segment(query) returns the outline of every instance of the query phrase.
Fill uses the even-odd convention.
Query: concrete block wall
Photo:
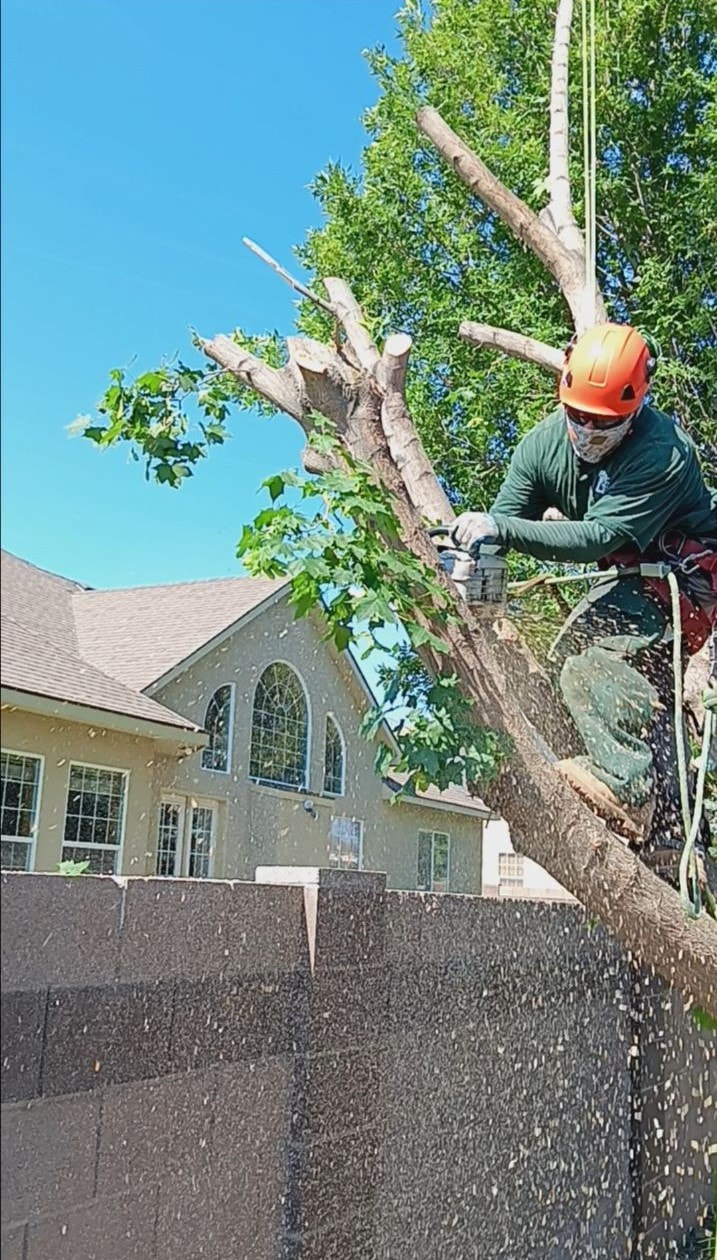
[[[704,1040],[695,1056],[691,1026],[661,990],[641,994],[642,1018],[634,1016],[634,977],[616,946],[599,932],[588,932],[579,908],[387,892],[383,876],[323,870],[312,887],[26,875],[3,876],[3,1258],[9,1260],[266,1260],[517,1260],[611,1260],[620,1256],[669,1257],[704,1208],[710,1189],[703,1153],[681,1185],[666,1154],[707,1133],[714,1046]],[[668,1111],[669,1124],[656,1127],[646,1099]],[[651,1056],[633,1052],[649,1029]]]

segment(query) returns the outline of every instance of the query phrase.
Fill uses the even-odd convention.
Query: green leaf
[[[272,502],[276,501],[284,492],[285,486],[285,482],[284,477],[280,474],[275,474],[262,482],[262,486],[268,489]]]
[[[692,1019],[696,1026],[703,1031],[713,1032],[717,1030],[717,1019],[701,1007],[695,1006],[692,1010]]]

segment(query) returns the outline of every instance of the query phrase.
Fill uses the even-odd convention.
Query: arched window
[[[342,795],[344,791],[345,759],[343,741],[340,730],[335,720],[331,715],[327,715],[325,735],[324,768],[324,777],[323,788],[324,792],[336,795]]]
[[[228,772],[230,763],[232,692],[232,684],[226,684],[218,688],[213,695],[207,707],[204,724],[204,728],[210,740],[203,750],[201,762],[202,768],[217,771]]]
[[[293,669],[282,662],[275,662],[264,670],[257,685],[253,706],[250,763],[250,777],[277,786],[300,788],[307,785],[307,776],[309,718],[307,701],[301,681]]]

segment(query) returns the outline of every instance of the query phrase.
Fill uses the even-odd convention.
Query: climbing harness
[[[542,585],[550,586],[573,582],[618,579],[638,575],[650,583],[666,581],[669,589],[672,625],[672,660],[674,680],[674,713],[681,814],[685,838],[679,865],[679,887],[682,904],[688,917],[697,918],[702,911],[703,893],[700,885],[695,846],[702,820],[704,801],[704,791],[713,733],[717,719],[717,689],[709,685],[704,695],[705,715],[701,751],[698,759],[694,803],[691,808],[683,718],[683,681],[682,662],[683,622],[682,595],[673,564],[686,574],[693,574],[699,566],[699,562],[712,552],[699,551],[681,560],[677,553],[671,557],[673,565],[660,562],[606,568],[578,574],[550,575],[541,574],[534,578],[506,584],[508,593],[518,598]],[[704,900],[711,914],[717,916],[717,905],[708,887],[704,891]],[[715,653],[715,631],[711,630],[710,651]]]

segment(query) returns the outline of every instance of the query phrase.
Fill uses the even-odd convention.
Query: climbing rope
[[[595,0],[581,0],[582,109],[583,121],[583,155],[586,281],[594,322],[597,313],[596,199],[597,144],[596,139],[596,45]]]
[[[679,885],[682,904],[689,918],[698,918],[702,908],[702,891],[699,880],[695,847],[702,819],[705,783],[709,760],[715,711],[717,707],[717,693],[710,688],[704,698],[705,713],[701,753],[698,759],[694,806],[691,810],[683,719],[682,630],[679,587],[674,572],[670,569],[666,575],[670,590],[673,628],[673,659],[675,707],[675,732],[682,818],[685,834],[685,840],[679,867]],[[710,911],[714,914],[714,900],[706,887],[705,895]]]

